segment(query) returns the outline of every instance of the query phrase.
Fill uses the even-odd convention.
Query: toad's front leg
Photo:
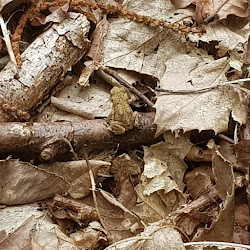
[[[118,135],[123,134],[126,132],[125,126],[124,128],[121,123],[117,121],[114,121],[110,122],[109,130],[111,130],[114,134]]]

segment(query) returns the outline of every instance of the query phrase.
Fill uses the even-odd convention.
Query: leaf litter
[[[249,94],[249,57],[249,4],[247,0],[233,1],[166,1],[158,0],[146,4],[140,0],[110,1],[41,1],[21,1],[16,5],[13,0],[0,3],[4,20],[10,17],[13,53],[4,36],[0,59],[14,53],[17,60],[6,65],[0,80],[4,87],[1,93],[0,131],[6,132],[12,139],[0,143],[1,167],[1,226],[0,249],[41,249],[206,249],[205,241],[216,249],[226,246],[235,249],[249,249],[249,128],[248,106]],[[35,71],[29,76],[29,49],[25,56],[19,57],[19,45],[22,40],[31,45],[38,44],[38,49],[32,52],[33,58],[37,58],[58,46],[49,66],[47,71]],[[128,96],[126,104],[116,107],[117,126],[129,128],[123,135],[113,135],[108,118],[112,108],[110,93],[113,86],[124,88]],[[57,64],[70,43],[80,50],[72,52],[81,56],[61,71]],[[75,32],[65,31],[64,23],[84,15],[89,19]],[[28,108],[9,93],[15,94],[15,88],[5,80],[14,78],[23,99],[27,98]],[[139,114],[139,121],[131,128],[125,106],[129,106]],[[57,42],[43,41],[42,34],[49,29],[57,31]],[[27,85],[17,81],[19,69],[22,64],[26,65],[22,72],[21,79],[33,79],[29,86],[32,91],[27,91]],[[28,119],[28,123],[16,130],[7,122],[21,122]],[[59,128],[63,123],[70,124],[71,130],[66,134]],[[56,82],[41,90],[46,78]],[[155,141],[148,144],[146,126]],[[82,128],[94,141],[93,146],[83,135]],[[48,124],[54,124],[56,132],[49,134]],[[83,40],[79,39],[80,29],[84,30]],[[53,78],[53,70],[60,77]],[[20,138],[27,140],[24,147]],[[75,17],[70,12],[77,12],[79,16]],[[25,13],[18,13],[23,6]],[[41,129],[28,130],[34,126]],[[201,248],[194,244],[197,240]],[[110,137],[114,142],[109,144]]]

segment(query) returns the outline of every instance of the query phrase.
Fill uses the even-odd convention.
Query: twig
[[[234,144],[234,140],[220,133],[220,134],[217,135],[217,137],[230,143],[230,144]]]
[[[108,68],[102,66],[101,69],[106,73],[113,77],[120,83],[127,88],[133,93],[135,94],[142,100],[152,109],[154,104],[144,95],[141,92],[131,85],[121,77],[117,74],[117,72]]]
[[[218,13],[221,9],[229,0],[225,0],[225,1],[221,3],[222,4],[218,6],[217,9],[215,9],[213,13],[211,13],[208,17],[204,19],[204,22],[207,23]]]
[[[2,14],[0,14],[0,24],[4,38],[3,36],[3,39],[5,42],[8,52],[9,55],[12,62],[16,65],[17,65],[17,62],[12,48],[10,39],[9,32],[7,29],[6,25],[3,19]]]
[[[105,224],[103,220],[98,206],[96,194],[95,191],[96,193],[96,186],[94,177],[92,169],[85,149],[84,147],[83,150],[84,158],[86,162],[89,169],[89,174],[91,182],[91,188],[93,197],[94,205],[95,203],[95,208],[99,217],[101,223],[103,227],[109,235],[110,233],[108,229],[107,229]]]
[[[117,87],[121,87],[122,86],[115,78],[110,75],[106,73],[100,68],[96,71],[95,72],[96,74],[105,81],[114,87],[117,86]]]
[[[241,244],[225,242],[219,242],[205,241],[203,242],[190,242],[184,243],[184,246],[187,247],[191,246],[192,248],[193,249],[194,249],[193,246],[198,246],[198,247],[202,245],[204,248],[201,249],[205,249],[207,247],[216,247],[216,249],[224,249],[228,248],[233,249],[250,249],[250,246]]]
[[[221,84],[216,85],[203,88],[190,90],[175,90],[158,88],[154,89],[158,92],[162,92],[170,94],[183,94],[181,95],[190,94],[201,93],[210,91],[214,89],[226,86],[230,86],[233,87],[238,88],[243,91],[249,94],[250,91],[247,89],[243,87],[239,87],[235,85],[237,84],[250,81],[250,78],[244,78],[246,79],[242,79],[231,81],[225,82]]]

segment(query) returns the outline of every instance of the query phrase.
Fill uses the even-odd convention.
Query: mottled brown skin
[[[119,134],[123,134],[128,130],[133,129],[134,125],[135,125],[135,121],[138,114],[137,112],[133,112],[129,104],[129,98],[126,89],[123,87],[113,87],[111,91],[111,100],[113,104],[112,111],[108,119],[109,119],[110,129],[113,133],[119,135]]]

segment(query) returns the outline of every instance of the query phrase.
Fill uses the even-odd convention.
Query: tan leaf
[[[141,178],[143,187],[143,195],[148,196],[155,192],[159,195],[166,207],[164,213],[168,214],[169,213],[185,202],[186,197],[182,194],[184,187],[183,178],[185,171],[187,167],[184,161],[185,156],[191,147],[188,135],[182,135],[178,138],[175,138],[173,134],[169,133],[165,133],[164,137],[166,142],[161,142],[157,144],[150,146],[150,148],[144,146],[144,171]]]
[[[103,191],[101,191],[96,193],[97,197],[97,201],[98,209],[100,213],[102,223],[105,229],[109,231],[115,241],[131,237],[137,234],[142,231],[142,225],[139,218],[133,213],[120,203],[114,197],[108,193]]]
[[[245,95],[232,88],[218,87],[206,92],[191,92],[197,89],[210,87],[219,85],[227,80],[225,74],[229,68],[227,58],[223,58],[216,60],[204,59],[197,57],[192,57],[188,55],[180,55],[166,62],[166,71],[161,80],[161,88],[172,91],[187,91],[187,94],[180,93],[174,94],[159,94],[155,105],[156,111],[155,124],[157,124],[157,129],[156,136],[168,130],[174,131],[178,130],[188,131],[196,129],[200,131],[203,130],[213,130],[217,133],[222,132],[227,130],[230,114],[232,114],[233,119],[243,125],[246,121],[247,99]]]
[[[167,30],[160,31],[158,28],[148,27],[146,25],[138,23],[121,18],[110,19],[110,24],[108,33],[104,40],[104,51],[102,63],[107,66],[135,71],[160,78],[166,69],[164,63],[169,59],[181,53],[185,53],[186,49],[183,36]],[[142,0],[136,1],[126,1],[126,3],[123,7],[136,12],[136,13],[164,20],[167,22],[177,22],[190,15],[191,11],[187,9],[183,10],[176,10],[169,1],[161,0],[144,3],[146,2]]]
[[[43,164],[38,167],[31,164],[9,159],[10,160],[0,161],[0,170],[1,192],[0,203],[9,205],[18,204],[23,204],[48,198],[53,197],[56,192],[62,194],[68,191],[74,197],[82,197],[89,193],[91,185],[88,173],[88,168],[85,161],[63,162],[59,162],[52,164]],[[104,162],[96,160],[94,169],[95,175],[97,170]],[[93,164],[92,160],[89,164]],[[68,174],[70,171],[71,175]]]
[[[39,16],[34,16],[36,17],[32,20],[31,20],[32,25],[36,26],[41,25],[43,25],[49,22],[58,23],[59,23],[68,18],[69,16],[68,14],[69,4],[67,3],[62,6],[58,7],[50,7],[49,9],[51,13],[47,16],[46,17],[40,14]]]
[[[29,249],[29,247],[31,240],[31,231],[34,226],[35,222],[35,218],[32,216],[20,227],[14,232],[11,234],[0,243],[0,249],[11,250],[18,250]]]
[[[197,42],[202,41],[206,43],[211,44],[216,41],[218,44],[215,45],[215,49],[217,49],[217,53],[219,58],[225,56],[229,56],[229,62],[230,66],[239,71],[240,71],[243,64],[244,54],[245,48],[247,41],[249,30],[241,30],[244,32],[238,32],[239,29],[235,29],[233,30],[223,24],[219,22],[213,22],[206,25],[206,33],[200,36],[193,34],[189,34],[189,38],[190,38],[192,42],[199,43]]]
[[[185,179],[187,187],[188,192],[194,200],[196,198],[206,191],[208,187],[212,184],[212,181],[210,177],[210,174],[213,174],[210,166],[204,166],[196,168],[187,174],[185,175]],[[207,172],[211,172],[209,173],[207,175]]]
[[[196,5],[196,12],[195,10],[196,21],[201,22],[203,19],[208,18],[210,19],[216,15],[217,15],[219,19],[225,19],[228,15],[232,14],[241,17],[247,17],[248,15],[248,0],[208,0],[204,1],[200,0],[192,0],[194,1],[187,0],[181,1],[183,0],[171,0],[172,4],[177,8],[184,8],[193,3]]]
[[[141,236],[134,237],[128,238],[125,242],[125,240],[116,243],[106,248],[106,250],[114,250],[119,249],[130,250],[143,249],[148,250],[155,249],[162,250],[166,249],[173,250],[177,249],[180,250],[185,250],[182,239],[180,234],[177,230],[170,226],[163,226],[161,225],[162,221],[158,221],[160,222],[153,223],[149,226],[145,228],[144,232],[141,233]]]
[[[76,244],[80,249],[93,249],[97,248],[100,240],[105,239],[103,236],[100,235],[104,232],[105,232],[100,223],[96,221],[89,223],[89,226],[81,231],[78,231],[74,233],[70,234],[70,238],[72,238]]]

